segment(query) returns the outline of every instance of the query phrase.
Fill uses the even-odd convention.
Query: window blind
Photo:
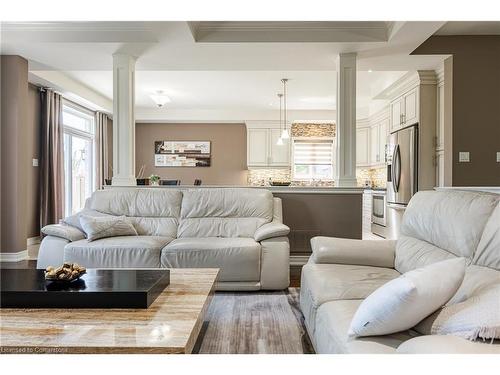
[[[294,165],[333,165],[333,140],[294,140]]]

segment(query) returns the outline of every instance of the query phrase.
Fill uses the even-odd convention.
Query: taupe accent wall
[[[201,179],[204,185],[247,185],[246,136],[246,124],[232,124],[198,123],[194,124],[182,123],[136,123],[136,174],[145,164],[145,178],[154,173],[159,175],[163,179],[180,179],[182,184],[189,185],[193,184],[195,179]],[[188,140],[211,141],[211,150],[212,158],[210,167],[154,167],[154,142],[161,140]]]
[[[37,237],[40,235],[40,204],[39,175],[40,171],[39,167],[34,167],[31,159],[37,159],[40,163],[41,109],[40,94],[37,86],[29,84],[28,88],[27,125],[26,133],[28,144],[27,154],[28,158],[27,189],[27,234],[28,238]]]
[[[436,54],[453,54],[452,65],[452,81],[451,85],[452,97],[452,127],[451,131],[452,169],[451,174],[452,186],[500,186],[500,163],[496,162],[496,152],[500,152],[500,36],[487,35],[483,36],[433,36],[427,40],[412,53],[417,55]],[[458,163],[458,156],[460,151],[470,151],[470,163]],[[451,146],[445,143],[445,151]],[[444,68],[451,69],[450,65]]]
[[[28,150],[30,146],[27,123],[28,119],[27,113],[28,101],[28,61],[19,56],[4,56],[0,56],[1,64],[1,242],[1,252],[8,253],[16,253],[26,250],[27,228],[27,188],[29,161]]]

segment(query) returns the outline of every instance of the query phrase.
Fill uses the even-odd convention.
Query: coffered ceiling
[[[1,54],[17,54],[29,59],[30,78],[33,82],[52,86],[80,96],[110,111],[112,99],[112,54],[119,52],[137,56],[136,101],[138,108],[159,112],[149,96],[156,90],[165,90],[172,100],[163,110],[162,116],[168,116],[169,111],[212,110],[271,110],[278,104],[276,94],[280,89],[280,78],[290,78],[290,110],[335,110],[335,58],[340,53],[356,52],[358,57],[358,107],[363,113],[367,111],[371,98],[409,70],[436,69],[445,56],[411,56],[411,52],[430,36],[445,26],[445,22],[256,22],[22,22],[1,24]]]

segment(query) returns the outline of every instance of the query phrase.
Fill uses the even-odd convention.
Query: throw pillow
[[[348,333],[350,337],[385,335],[406,330],[414,326],[423,319],[441,307],[456,293],[464,278],[466,263],[465,258],[455,258],[435,263],[413,270],[402,275],[398,278],[390,281],[375,291],[362,302],[355,314],[351,323]]]
[[[137,236],[137,232],[134,227],[130,222],[127,217],[123,216],[111,217],[97,217],[82,215],[80,217],[80,223],[87,236],[88,241],[92,241],[100,238],[122,236]]]
[[[445,306],[426,320],[427,325],[430,326],[429,333],[433,335],[453,335],[462,337],[473,341],[479,338],[485,340],[500,339],[500,284],[494,284],[474,294],[464,301],[459,303]]]
[[[81,216],[104,217],[114,217],[114,215],[112,215],[100,212],[92,209],[84,208],[79,212],[73,215],[71,215],[61,220],[62,223],[75,227],[81,230],[82,231],[84,231],[80,223],[80,218]]]

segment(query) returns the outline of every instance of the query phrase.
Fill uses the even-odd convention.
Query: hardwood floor
[[[194,349],[194,353],[207,354],[260,354],[264,353],[273,354],[303,354],[314,353],[313,347],[307,334],[304,323],[304,319],[299,306],[300,266],[291,266],[290,271],[291,287],[285,291],[269,292],[265,291],[251,292],[216,292],[213,298],[204,322],[201,332]],[[29,260],[18,262],[0,262],[0,268],[36,268],[36,261]]]

